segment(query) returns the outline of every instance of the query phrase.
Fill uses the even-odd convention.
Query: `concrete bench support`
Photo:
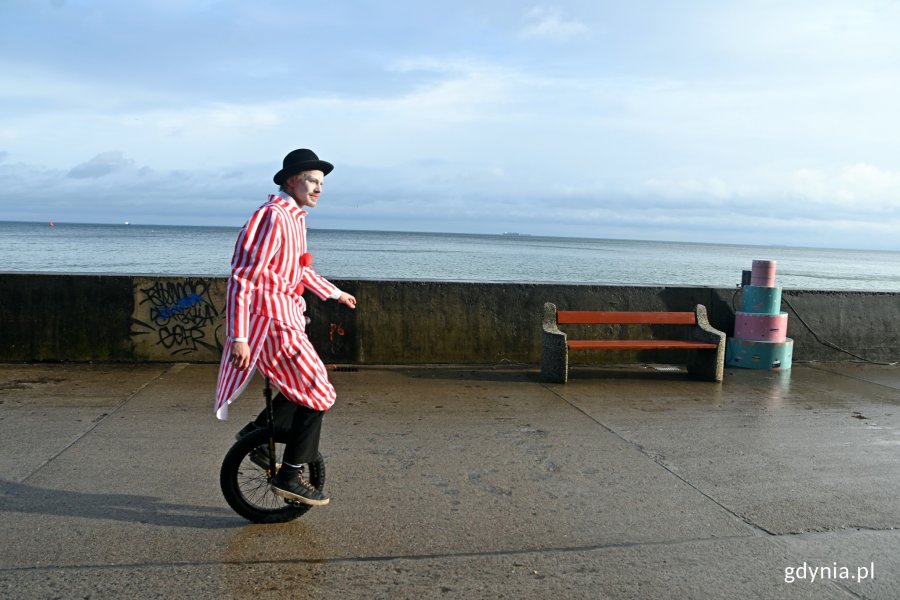
[[[558,329],[557,320],[557,307],[551,303],[545,303],[542,325],[541,350],[541,379],[548,382],[557,383],[566,383],[568,372],[568,357],[567,334]]]

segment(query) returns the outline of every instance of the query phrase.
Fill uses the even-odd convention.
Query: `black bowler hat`
[[[334,167],[331,163],[325,161],[319,160],[317,155],[311,150],[307,149],[297,149],[287,154],[283,161],[283,168],[275,174],[273,181],[279,186],[283,184],[288,177],[304,171],[317,170],[321,171],[326,175],[332,171]]]

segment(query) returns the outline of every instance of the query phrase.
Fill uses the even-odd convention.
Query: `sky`
[[[488,233],[900,250],[900,2],[889,0],[698,0],[564,1],[541,3],[506,0],[304,2],[300,0],[0,0],[0,220],[240,226],[274,189],[272,178],[287,151],[305,146],[336,165],[308,222],[310,228]]]

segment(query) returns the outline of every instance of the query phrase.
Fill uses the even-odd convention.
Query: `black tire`
[[[298,518],[307,512],[312,506],[287,500],[274,494],[269,484],[272,474],[250,460],[249,454],[260,446],[268,456],[268,429],[260,429],[241,437],[227,452],[223,461],[220,473],[220,483],[223,494],[228,503],[238,514],[255,523],[276,523],[285,522]],[[315,461],[303,465],[303,476],[318,489],[323,489],[325,482],[325,466],[323,458],[320,454]],[[280,464],[286,438],[285,434],[275,433],[276,462]]]

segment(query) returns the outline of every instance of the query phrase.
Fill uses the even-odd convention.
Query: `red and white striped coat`
[[[215,408],[219,419],[227,419],[227,405],[243,391],[253,374],[261,355],[273,360],[274,364],[263,364],[263,375],[272,378],[290,400],[325,411],[334,401],[334,392],[327,380],[327,373],[305,335],[305,302],[302,296],[304,288],[308,288],[321,299],[338,298],[341,293],[339,289],[312,269],[307,251],[305,218],[306,214],[289,196],[280,193],[270,195],[267,202],[255,211],[238,236],[232,261],[232,270],[227,287],[227,324],[226,341],[218,377]],[[231,343],[236,340],[247,340],[252,354],[250,367],[245,370],[234,369],[229,359]],[[281,344],[292,344],[291,355],[303,364],[291,365],[272,357],[286,354],[271,346],[277,337]],[[272,320],[277,321],[278,335],[273,334]],[[284,331],[290,332],[292,342],[285,342]],[[302,375],[305,381],[291,381]]]

